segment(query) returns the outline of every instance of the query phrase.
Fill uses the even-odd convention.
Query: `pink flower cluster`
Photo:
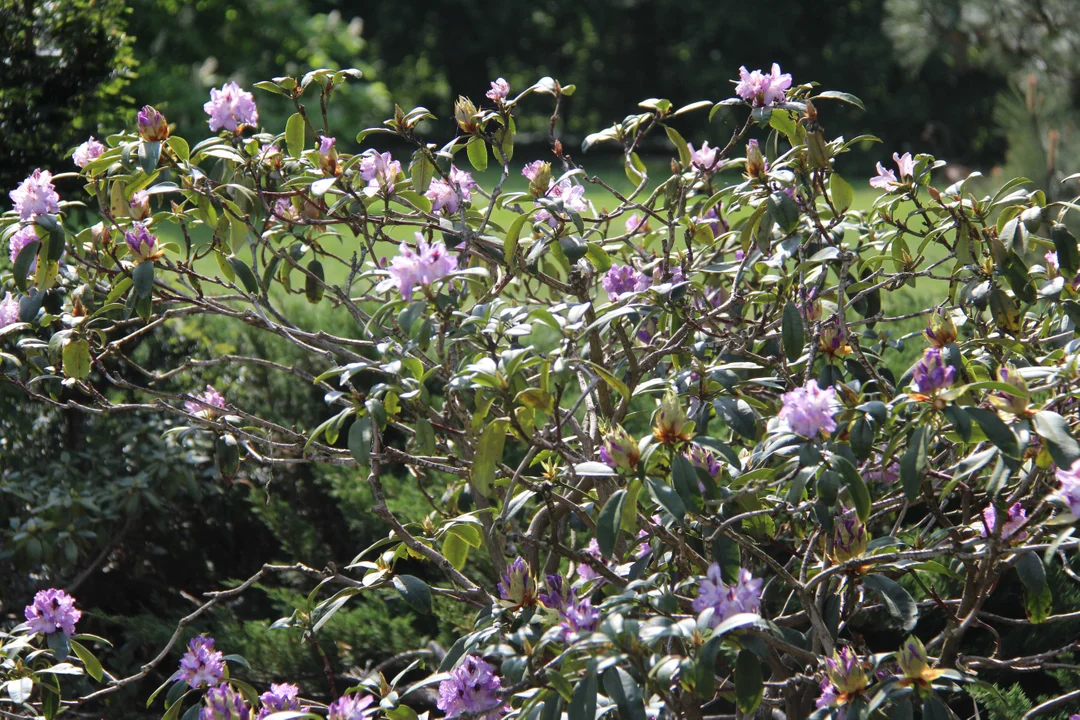
[[[216,132],[221,130],[236,131],[240,125],[256,125],[259,117],[253,95],[249,92],[243,90],[234,82],[228,82],[219,89],[211,89],[210,98],[203,106],[204,111],[209,115],[208,124],[211,131]]]
[[[224,396],[210,385],[207,385],[204,393],[196,396],[197,399],[213,408],[225,409],[226,403]],[[211,417],[214,413],[214,409],[208,409],[196,401],[185,401],[184,407],[185,411],[191,414],[207,417]]]
[[[76,166],[80,168],[85,168],[88,164],[102,155],[106,149],[104,145],[98,141],[91,135],[88,140],[83,143],[76,148],[73,155],[73,160]]]
[[[260,720],[274,713],[288,711],[302,711],[298,698],[299,688],[295,684],[282,683],[280,684],[272,684],[270,690],[260,695],[261,707],[255,720]]]
[[[15,324],[19,322],[19,302],[17,298],[13,297],[11,293],[7,292],[4,298],[0,303],[0,330]]]
[[[869,184],[875,188],[890,191],[901,186],[905,182],[913,178],[914,168],[914,160],[909,152],[901,156],[894,152],[893,159],[897,166],[900,176],[900,181],[892,170],[887,170],[879,161],[876,166],[878,175],[870,179]]]
[[[328,707],[328,720],[360,720],[368,713],[368,709],[374,702],[375,698],[370,695],[349,694],[342,696]]]
[[[688,148],[690,152],[692,165],[704,171],[714,170],[718,160],[718,149],[709,147],[708,141],[704,141],[699,149],[695,150],[693,144],[688,143]]]
[[[451,214],[457,213],[462,202],[469,203],[472,198],[471,192],[478,186],[470,172],[459,170],[456,166],[451,165],[448,182],[440,178],[433,179],[425,195],[432,201],[432,211],[437,212],[445,208]]]
[[[780,67],[776,62],[771,65],[771,72],[767,74],[760,70],[748,71],[745,66],[740,68],[739,79],[736,86],[736,93],[739,97],[755,106],[766,107],[782,102],[786,97],[786,91],[791,87],[792,81],[791,75],[786,73],[781,74]]]
[[[637,270],[631,265],[624,265],[614,264],[602,278],[601,285],[608,293],[609,301],[616,302],[622,295],[647,289],[651,284],[649,278],[643,273]]]
[[[389,196],[394,192],[396,179],[401,174],[402,170],[400,162],[394,160],[389,152],[381,153],[370,150],[365,153],[360,165],[360,176],[369,184],[363,189],[364,194],[370,197],[379,194]]]
[[[8,192],[13,204],[13,208],[23,221],[31,220],[38,215],[59,212],[59,197],[52,182],[52,175],[48,170],[35,169],[15,190]]]
[[[1057,468],[1056,477],[1062,485],[1051,497],[1066,504],[1073,515],[1080,517],[1080,458],[1067,469]]]
[[[405,243],[400,244],[400,253],[391,262],[389,273],[391,277],[397,284],[400,292],[406,301],[411,301],[414,287],[418,285],[427,286],[451,273],[457,266],[457,258],[450,254],[442,242],[429,243],[420,232],[416,232],[416,247],[415,251]]]
[[[173,678],[186,681],[192,689],[196,689],[203,686],[212,687],[220,683],[224,676],[225,668],[223,653],[214,649],[214,639],[204,636],[198,636],[189,641],[188,649],[182,657],[180,663],[180,668]]]

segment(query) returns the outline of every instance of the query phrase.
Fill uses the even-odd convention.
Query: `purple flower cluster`
[[[368,184],[363,190],[364,194],[370,197],[381,194],[386,198],[394,192],[396,180],[402,171],[400,162],[393,159],[389,152],[379,153],[373,150],[368,150],[364,155],[360,164],[360,175]]]
[[[706,471],[709,475],[715,479],[719,474],[721,469],[721,464],[711,451],[696,443],[691,443],[685,453],[686,457],[694,467]]]
[[[153,255],[157,240],[155,236],[148,231],[146,225],[139,223],[135,223],[130,230],[125,232],[125,240],[133,255],[141,259],[145,259]]]
[[[16,189],[9,192],[9,196],[13,203],[13,208],[22,220],[31,220],[38,215],[59,212],[59,196],[52,182],[52,175],[48,170],[35,169]]]
[[[448,182],[440,178],[433,179],[425,196],[432,201],[432,211],[437,212],[445,208],[451,214],[457,213],[462,202],[469,203],[472,198],[471,192],[478,186],[470,172],[459,170],[456,166],[451,165]]]
[[[714,170],[718,160],[718,149],[714,147],[710,149],[708,141],[704,141],[699,149],[695,149],[692,144],[688,143],[688,148],[690,152],[692,165],[704,171],[709,171]]]
[[[3,329],[19,322],[19,301],[10,292],[6,292],[4,299],[0,303],[0,329]]]
[[[560,575],[549,574],[545,578],[545,592],[539,593],[538,598],[545,607],[559,612],[568,605],[576,602],[576,593],[567,581]]]
[[[250,720],[251,712],[242,695],[227,684],[222,684],[208,690],[205,696],[205,706],[200,711],[199,720]]]
[[[26,225],[10,237],[10,249],[9,256],[12,263],[14,263],[20,252],[29,244],[39,239],[32,225]],[[37,262],[36,257],[32,262],[28,271],[32,274],[36,268]]]
[[[375,698],[370,695],[360,696],[354,694],[342,696],[328,707],[328,720],[361,720],[365,715],[374,711],[368,711],[369,706],[373,704]]]
[[[1067,469],[1057,468],[1056,477],[1062,485],[1051,497],[1064,503],[1073,515],[1080,517],[1080,458]]]
[[[75,632],[75,625],[81,617],[82,612],[75,608],[75,599],[62,590],[54,589],[48,589],[37,592],[32,604],[25,607],[24,613],[30,632],[47,635],[60,631],[70,638]],[[0,317],[0,325],[4,321]]]
[[[213,133],[221,130],[236,131],[240,125],[256,125],[259,117],[253,95],[249,92],[243,90],[234,82],[225,83],[220,89],[211,89],[210,100],[205,103],[203,108],[209,117],[208,122],[209,128]]]
[[[913,379],[918,392],[927,395],[931,395],[954,384],[957,375],[956,368],[946,362],[941,349],[936,347],[931,347],[926,350],[923,357],[916,363],[913,373]]]
[[[588,597],[567,605],[559,610],[560,622],[559,630],[561,639],[566,642],[572,641],[574,637],[595,631],[599,624],[600,614],[598,610],[593,607]]]
[[[695,612],[700,613],[711,607],[715,611],[709,627],[715,627],[725,620],[739,613],[759,613],[760,600],[763,581],[752,576],[748,569],[743,568],[739,570],[737,582],[729,587],[723,581],[720,568],[717,563],[712,563],[707,571],[706,577],[699,582],[698,593],[691,606]]]
[[[815,380],[810,380],[805,386],[784,394],[781,399],[783,404],[778,416],[782,426],[794,433],[807,438],[815,438],[821,432],[830,433],[836,430],[837,425],[833,417],[834,408],[837,402],[835,389],[831,387],[821,389]]]
[[[271,689],[260,696],[261,707],[255,720],[261,720],[272,713],[287,711],[302,711],[298,699],[299,687],[288,683],[272,684]]]
[[[625,265],[613,264],[601,280],[601,285],[608,294],[610,301],[616,302],[622,295],[647,289],[651,284],[649,278],[631,265]]]
[[[497,103],[503,103],[508,95],[510,90],[508,82],[504,78],[500,77],[490,83],[491,89],[485,94],[487,98]]]
[[[502,688],[500,676],[496,675],[492,666],[479,657],[469,655],[455,668],[450,672],[450,677],[440,683],[437,707],[444,712],[446,718],[453,718],[466,713],[476,720],[495,720],[503,715],[505,707],[501,694]]]
[[[625,220],[625,229],[628,234],[632,234],[636,233],[640,230],[647,230],[647,219],[639,213],[633,213]]]
[[[1027,521],[1026,511],[1018,501],[1008,508],[1005,521],[1002,526],[1001,537],[1004,541],[1011,538],[1024,539],[1027,535],[1026,531],[1017,534],[1017,529]],[[997,510],[993,505],[989,505],[984,511],[980,531],[981,537],[989,537],[994,534],[997,523]]]
[[[870,179],[869,183],[872,187],[883,190],[891,190],[897,188],[913,177],[914,167],[914,161],[910,153],[906,153],[902,156],[894,152],[893,159],[899,171],[900,181],[892,170],[885,168],[879,161],[876,166],[878,175]]]
[[[291,222],[299,221],[299,216],[292,204],[288,198],[280,198],[276,200],[272,211],[275,218]]]
[[[224,396],[210,385],[207,385],[204,393],[196,396],[199,400],[213,408],[224,409],[226,404]],[[214,410],[205,407],[197,402],[190,401],[185,401],[184,407],[185,411],[191,414],[207,417],[213,416]]]
[[[225,665],[222,652],[214,649],[214,639],[204,636],[198,636],[189,641],[188,650],[181,658],[179,670],[174,678],[186,681],[192,689],[196,689],[203,686],[216,686],[224,678]]]
[[[91,135],[88,140],[78,146],[73,153],[73,160],[76,166],[80,168],[85,168],[89,163],[98,158],[105,152],[106,147]]]
[[[411,301],[414,287],[418,285],[427,286],[451,273],[457,266],[457,258],[449,254],[443,242],[428,243],[421,233],[416,232],[417,251],[412,250],[406,243],[401,243],[399,255],[393,258],[388,273],[397,284],[401,294],[406,301]]]
[[[792,81],[791,75],[786,73],[781,74],[780,67],[776,62],[771,65],[771,72],[767,74],[760,70],[748,71],[745,66],[740,67],[739,78],[735,89],[738,96],[745,101],[759,107],[767,107],[783,101],[786,96],[786,91],[791,87]]]

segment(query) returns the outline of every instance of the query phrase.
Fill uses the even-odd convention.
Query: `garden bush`
[[[858,97],[796,82],[777,67],[738,73],[732,98],[678,106],[656,97],[572,150],[558,137],[556,118],[576,87],[548,77],[520,90],[497,78],[481,101],[457,99],[454,138],[440,147],[420,132],[440,121],[424,108],[396,109],[383,126],[348,130],[363,148],[385,135],[413,151],[343,153],[326,125],[335,90],[359,73],[328,70],[215,89],[205,106],[211,136],[198,142],[174,135],[164,114],[146,105],[135,127],[79,145],[70,157],[78,173],[38,167],[13,191],[0,236],[9,250],[0,320],[3,386],[49,406],[99,416],[143,413],[164,453],[206,453],[218,471],[217,504],[239,501],[226,490],[248,482],[268,496],[267,515],[285,514],[296,468],[329,468],[340,505],[366,508],[386,532],[329,560],[308,535],[280,541],[304,558],[252,563],[251,573],[199,594],[134,673],[111,675],[93,653],[107,639],[79,631],[84,606],[62,589],[42,589],[1,642],[5,714],[51,718],[63,712],[127,712],[112,700],[137,693],[166,718],[417,718],[421,713],[464,718],[723,717],[852,718],[1064,716],[1079,709],[1074,522],[1080,514],[1080,445],[1075,441],[1079,246],[1064,222],[1075,203],[1052,201],[1020,177],[979,198],[970,179],[938,188],[934,156],[886,151],[874,178],[843,177],[845,153],[874,137],[826,138],[829,115],[840,103],[861,109]],[[215,638],[189,631],[217,608],[237,609],[259,593],[278,618],[266,625],[236,622]],[[423,622],[432,642],[373,664],[371,648],[349,646],[357,623],[386,623],[370,636],[397,645]],[[544,158],[514,156],[517,117],[545,106],[550,133]],[[580,158],[600,143],[620,150],[630,191],[588,172]],[[730,137],[688,143],[679,130],[690,116],[738,118]],[[253,90],[288,99],[295,111],[281,127],[263,128]],[[672,157],[661,178],[638,154],[648,135],[666,138]],[[251,372],[271,374],[274,396],[253,400],[243,379]],[[78,176],[86,194],[61,198],[53,181]],[[325,407],[314,419],[290,396],[316,393]],[[303,673],[297,642],[321,661],[322,677]],[[889,294],[918,288],[926,307],[898,306]],[[28,536],[18,536],[23,568],[39,564]],[[855,208],[856,184],[879,193],[868,210]],[[262,627],[292,637],[290,651],[263,638]],[[211,525],[228,508],[213,507],[187,520]],[[132,443],[124,472],[141,469],[141,443]],[[245,555],[258,543],[233,526],[235,546]],[[60,453],[83,441],[77,428],[56,442]],[[101,216],[98,224],[74,225],[83,206]],[[155,691],[141,683],[160,672],[166,681]],[[328,512],[310,524],[349,521]],[[160,352],[171,338],[187,350]],[[491,184],[472,177],[493,167]]]

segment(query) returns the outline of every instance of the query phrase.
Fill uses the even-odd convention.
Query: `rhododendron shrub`
[[[572,149],[554,131],[571,86],[549,78],[519,89],[499,78],[456,103],[452,119],[399,107],[381,128],[327,128],[325,107],[354,71],[325,71],[214,90],[206,105],[209,138],[178,138],[160,111],[146,105],[134,126],[78,146],[70,168],[29,168],[3,218],[0,378],[44,403],[90,412],[160,412],[170,417],[179,443],[196,432],[212,439],[221,476],[265,483],[277,464],[328,463],[353,468],[389,533],[332,566],[266,565],[251,579],[206,597],[194,616],[279,572],[311,583],[307,601],[275,624],[317,644],[333,614],[360,593],[402,598],[408,612],[431,614],[434,598],[463,605],[475,620],[443,654],[424,650],[396,677],[328,666],[325,688],[284,678],[267,688],[246,683],[247,662],[208,637],[182,638],[186,617],[169,643],[135,677],[108,676],[76,633],[80,612],[62,591],[43,592],[4,642],[5,716],[55,715],[61,705],[82,709],[177,663],[150,703],[171,718],[418,717],[593,719],[743,717],[774,711],[793,718],[945,717],[970,711],[980,673],[1067,663],[1073,638],[1020,655],[986,637],[1068,616],[1049,582],[1076,553],[1080,494],[1077,327],[1080,248],[1067,226],[1075,203],[1052,203],[1020,178],[989,189],[975,177],[943,188],[935,157],[883,149],[876,177],[854,177],[845,153],[875,138],[829,138],[829,108],[857,100],[771,68],[739,71],[719,100],[678,107],[657,97]],[[305,352],[319,372],[311,381],[326,398],[325,422],[305,428],[288,417],[259,417],[186,371],[195,363],[255,364],[283,374],[294,370],[260,357],[205,355],[177,368],[145,366],[131,350],[137,342],[210,317],[255,328]],[[432,506],[424,517],[398,517],[382,486],[388,475],[411,477]],[[541,111],[552,118],[546,150],[528,155],[515,148],[516,118]],[[621,149],[629,188],[589,172],[582,158],[599,142]],[[260,126],[258,104],[276,94],[296,107],[285,127]],[[690,145],[679,132],[682,117],[709,113],[714,134]],[[103,686],[71,695],[57,677],[86,672]],[[926,308],[896,302],[892,292],[915,286],[935,296]],[[641,160],[641,149],[663,143],[669,155],[660,176]],[[986,608],[1005,588],[1021,599],[1011,617]],[[1039,711],[1070,713],[1078,702],[1064,690]],[[101,219],[89,227],[75,227],[74,205],[88,205]],[[869,207],[855,208],[855,185],[881,193]],[[59,193],[55,181],[78,172],[81,193]],[[326,308],[318,315],[295,313],[304,301]]]

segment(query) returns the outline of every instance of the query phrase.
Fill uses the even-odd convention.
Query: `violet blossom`
[[[571,574],[576,574],[582,580],[587,582],[602,576],[587,562],[572,564],[571,570]],[[596,538],[591,538],[585,549],[585,554],[597,560],[602,564],[606,565],[607,563],[600,550]]]
[[[714,628],[727,619],[739,613],[759,613],[761,593],[763,580],[753,577],[749,570],[740,567],[736,583],[730,586],[724,583],[719,564],[714,562],[709,566],[706,576],[699,583],[697,597],[691,602],[694,612],[701,613],[710,608],[715,611],[709,626]]]
[[[459,665],[450,672],[450,677],[440,683],[438,694],[437,707],[444,712],[446,718],[452,718],[467,713],[473,720],[495,720],[503,715],[505,707],[501,694],[502,686],[500,677],[496,675],[492,666],[479,657],[471,655],[465,657]]]
[[[399,255],[393,258],[388,273],[397,285],[401,294],[406,301],[411,301],[414,287],[420,285],[425,287],[451,273],[457,266],[457,258],[450,254],[442,242],[428,243],[421,233],[416,232],[417,249],[415,251],[405,243],[401,243]]]
[[[640,230],[647,230],[647,219],[642,215],[638,213],[633,213],[625,220],[625,229],[627,233],[632,235]]]
[[[600,612],[593,607],[591,601],[586,598],[566,606],[559,611],[560,619],[560,635],[563,641],[568,641],[580,634],[589,633],[597,629],[600,619]]]
[[[817,381],[812,379],[805,386],[784,394],[781,398],[783,405],[778,415],[781,426],[800,436],[813,439],[820,433],[832,433],[837,427],[833,414],[837,402],[835,389],[830,386],[824,389],[819,388]]]
[[[75,634],[75,626],[81,617],[81,611],[75,608],[75,599],[62,590],[53,588],[40,591],[35,595],[33,603],[25,607],[24,614],[30,632],[49,635],[61,630],[65,636],[70,637]]]
[[[213,133],[221,130],[236,131],[240,125],[256,125],[258,121],[258,113],[253,95],[249,92],[243,90],[234,82],[227,82],[219,89],[215,88],[210,90],[210,100],[205,103],[203,108],[209,117],[208,122],[209,128]]]
[[[134,223],[131,230],[125,232],[125,240],[133,255],[141,259],[146,259],[152,257],[155,253],[155,249],[157,238],[147,230],[146,224],[138,223]]]
[[[12,235],[9,241],[10,245],[9,257],[12,263],[15,262],[20,252],[28,245],[39,240],[37,234],[32,225],[26,225]],[[32,274],[35,271],[37,264],[36,256],[28,268],[28,272]]]
[[[1080,459],[1076,459],[1068,469],[1058,468],[1056,472],[1056,478],[1061,484],[1059,489],[1051,495],[1051,499],[1058,500],[1068,506],[1070,512],[1075,516],[1080,517]]]
[[[879,161],[876,166],[878,175],[870,179],[869,184],[874,188],[890,191],[899,187],[912,178],[914,170],[914,160],[909,152],[901,156],[894,152],[893,159],[897,166],[900,176],[899,180],[893,171],[884,167]]]
[[[916,364],[913,371],[913,380],[919,393],[926,395],[931,395],[954,384],[957,373],[956,368],[945,361],[941,348],[931,347],[926,350],[923,356]]]
[[[287,683],[271,684],[270,690],[260,694],[261,707],[255,720],[261,720],[272,713],[287,711],[302,711],[298,698],[299,689],[297,685]]]
[[[545,578],[545,591],[538,594],[538,598],[545,607],[559,612],[568,605],[576,602],[576,593],[563,576],[549,573]]]
[[[214,686],[221,682],[225,671],[225,665],[222,652],[214,649],[214,639],[206,636],[198,636],[189,641],[187,652],[181,658],[179,670],[173,678],[186,681],[193,690],[203,686]]]
[[[360,175],[368,184],[363,190],[364,194],[370,197],[379,194],[387,197],[394,192],[396,180],[402,171],[400,162],[393,159],[389,152],[381,153],[371,150],[365,152],[360,164]]]
[[[371,695],[362,695],[351,694],[342,696],[329,705],[327,720],[359,720],[374,710],[368,711],[369,706],[373,705],[375,698]]]
[[[249,720],[251,712],[242,695],[227,684],[222,684],[208,690],[205,696],[205,705],[199,713],[199,720]]]
[[[602,288],[607,292],[610,301],[615,302],[622,296],[626,294],[646,290],[650,285],[650,279],[631,265],[625,265],[613,264],[601,280]]]
[[[588,204],[584,197],[585,189],[583,185],[573,183],[567,178],[557,183],[551,180],[545,197],[561,199],[565,208],[579,213],[586,212],[589,208]],[[536,213],[535,217],[538,222],[546,222],[552,227],[557,227],[561,220],[546,209],[542,209]]]
[[[688,148],[690,153],[692,165],[704,171],[709,171],[714,170],[718,160],[718,148],[710,148],[708,141],[704,141],[699,149],[695,150],[692,143],[688,143]]]
[[[9,192],[9,196],[13,203],[13,209],[23,221],[31,220],[38,215],[59,212],[59,196],[52,182],[52,175],[48,170],[35,169],[16,189]]]
[[[106,147],[91,135],[88,140],[77,146],[73,154],[73,160],[76,166],[80,168],[85,168],[88,164],[101,156],[105,152]]]
[[[696,443],[690,443],[688,449],[683,453],[694,467],[703,470],[714,479],[717,478],[721,470],[721,464],[711,451]]]

